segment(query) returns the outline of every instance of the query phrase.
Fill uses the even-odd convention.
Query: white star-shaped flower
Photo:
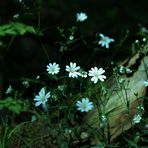
[[[133,119],[133,123],[135,124],[140,122],[142,118],[140,114],[136,114]]]
[[[77,22],[81,22],[85,21],[88,17],[87,17],[86,13],[80,12],[82,13],[78,13],[76,14]]]
[[[92,110],[93,106],[93,103],[88,100],[90,99],[86,98],[82,98],[82,101],[77,101],[76,105],[78,110],[80,110],[82,112],[89,112],[87,111]]]
[[[100,33],[99,35],[101,38],[99,42],[97,43],[103,47],[108,48],[109,48],[109,45],[110,43],[116,41],[114,39],[107,37],[109,36],[104,36],[104,35]]]
[[[13,89],[11,85],[10,84],[5,93],[5,94],[9,94],[12,93]]]
[[[53,64],[51,63],[50,62],[48,66],[47,64],[47,69],[48,73],[54,75],[54,74],[58,74],[60,69],[59,64],[57,64],[54,62]]]
[[[148,86],[148,80],[144,81],[145,88],[146,87]]]
[[[77,71],[80,69],[80,66],[76,66],[76,63],[74,63],[70,62],[70,66],[66,65],[66,69],[65,69],[68,73],[69,71],[69,77],[76,78],[81,75],[80,72]]]
[[[96,84],[98,82],[98,78],[100,81],[105,81],[103,80],[107,78],[106,77],[105,75],[101,75],[106,71],[102,69],[104,68],[99,68],[99,69],[96,67],[93,68],[92,67],[90,71],[89,69],[89,74],[88,75],[92,77],[91,80],[92,81]]]
[[[47,104],[48,99],[51,95],[50,92],[46,93],[45,91],[45,87],[43,87],[40,91],[38,95],[35,96],[34,101],[36,101],[35,106],[38,106],[42,105],[44,109],[46,106],[46,102]]]

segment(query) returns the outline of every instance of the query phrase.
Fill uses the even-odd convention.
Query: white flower
[[[99,42],[97,43],[100,44],[102,47],[109,48],[109,44],[112,42],[114,42],[114,39],[107,37],[109,36],[104,36],[104,35],[100,33],[99,35],[101,38]]]
[[[121,65],[119,68],[119,73],[122,74],[128,74],[132,73],[132,70],[129,68],[127,68]]]
[[[146,87],[148,86],[148,80],[144,81],[145,88]]]
[[[70,36],[69,39],[69,40],[73,40],[74,38],[74,36]]]
[[[99,68],[99,69],[96,67],[93,68],[92,67],[90,71],[89,69],[89,74],[88,75],[92,77],[91,80],[92,81],[96,84],[98,82],[98,78],[100,81],[105,81],[103,80],[107,78],[106,77],[105,75],[101,75],[106,71],[102,69],[104,68]]]
[[[145,110],[142,104],[141,104],[136,108],[140,111],[144,111]]]
[[[87,72],[85,71],[81,71],[83,72],[80,72],[82,78],[87,78]]]
[[[36,101],[35,106],[39,106],[42,105],[44,109],[46,106],[46,102],[47,102],[49,97],[51,96],[49,91],[47,94],[45,91],[45,87],[43,87],[40,91],[38,95],[35,96],[34,101]]]
[[[132,73],[132,70],[130,68],[126,68],[126,73],[128,74]]]
[[[28,81],[23,81],[22,83],[27,89],[30,85]]]
[[[17,14],[13,15],[14,20],[15,19],[18,19],[19,18],[19,14]]]
[[[36,78],[36,79],[40,79],[40,78],[39,74]]]
[[[76,63],[74,63],[70,62],[70,66],[67,65],[65,70],[68,72],[69,72],[69,77],[76,78],[81,75],[78,71],[80,68],[80,66],[76,66]]]
[[[102,115],[100,119],[100,127],[104,127],[107,123],[107,117],[104,115]]]
[[[48,73],[53,75],[59,73],[60,67],[58,66],[60,65],[55,63],[55,61],[53,64],[51,63],[50,62],[48,66],[47,64],[47,69]]]
[[[67,86],[63,85],[58,85],[57,89],[61,91],[64,91],[64,88]]]
[[[13,89],[11,85],[10,84],[5,93],[8,94],[12,93]]]
[[[148,29],[147,28],[143,26],[143,27],[140,28],[140,31],[144,33],[148,33]]]
[[[137,114],[136,114],[133,119],[133,123],[135,124],[140,122],[142,118],[141,115]]]
[[[37,120],[37,116],[33,115],[31,118],[31,122],[33,122]]]
[[[105,122],[107,121],[107,117],[104,115],[102,115],[101,118],[102,121]]]
[[[72,133],[72,129],[68,128],[66,128],[65,131],[66,134],[71,134]]]
[[[139,42],[138,38],[136,41],[135,39],[135,43],[139,43]]]
[[[143,38],[142,41],[145,42],[146,40],[146,38]]]
[[[124,66],[121,65],[119,69],[119,71],[121,74],[125,74],[126,70]]]
[[[87,18],[87,17],[86,13],[80,12],[82,13],[78,13],[76,14],[77,22],[82,22],[86,20]]]
[[[77,101],[76,106],[79,108],[76,108],[82,112],[89,112],[87,111],[92,110],[93,106],[93,103],[88,100],[90,99],[86,98],[82,98],[82,101]]]

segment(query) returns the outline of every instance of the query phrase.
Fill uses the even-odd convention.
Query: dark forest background
[[[139,30],[141,26],[148,27],[148,1],[146,0],[75,0],[23,0],[21,3],[17,0],[0,0],[0,25],[7,24],[11,22],[21,22],[25,24],[33,26],[43,32],[43,35],[39,37],[28,33],[22,36],[17,36],[14,40],[4,57],[4,65],[1,69],[3,70],[4,74],[4,79],[6,82],[13,78],[13,79],[21,77],[30,77],[34,78],[42,72],[45,72],[46,66],[49,62],[49,58],[52,63],[55,61],[64,66],[73,60],[83,66],[90,67],[91,64],[105,65],[105,66],[115,59],[122,60],[129,56],[131,53],[130,49],[131,45],[135,40],[141,37],[134,34]],[[76,42],[70,47],[73,50],[67,51],[63,53],[59,52],[60,46],[56,42],[62,42],[63,40],[58,31],[56,27],[60,27],[66,29],[70,28],[76,24],[76,12],[84,12],[88,15],[88,19],[84,22],[79,25],[75,35],[75,37],[81,39]],[[99,45],[97,45],[92,41],[96,40],[96,33],[102,33],[111,37],[115,39],[115,43],[108,50],[104,49],[105,50],[100,49]],[[5,38],[0,38],[5,44],[10,42],[11,38],[10,36],[3,37]],[[96,50],[95,54],[92,60],[89,60],[90,56],[94,50]],[[19,14],[18,19],[14,18],[15,14]],[[125,38],[125,40],[121,43],[122,39]],[[86,64],[87,60],[90,62]],[[127,38],[124,37],[128,36]]]

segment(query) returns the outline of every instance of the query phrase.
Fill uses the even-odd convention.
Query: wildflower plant
[[[19,37],[29,33],[38,37],[42,48],[44,52],[43,61],[41,65],[45,69],[40,69],[31,78],[26,79],[20,78],[17,83],[16,88],[9,85],[5,92],[0,94],[4,94],[5,98],[4,100],[0,100],[0,110],[4,110],[4,113],[9,113],[10,117],[14,117],[23,116],[20,114],[27,114],[24,118],[25,122],[20,125],[18,132],[14,137],[16,140],[20,135],[20,140],[18,143],[18,147],[42,147],[42,140],[48,141],[48,145],[43,146],[44,147],[78,147],[87,143],[86,147],[109,147],[114,139],[122,133],[121,129],[126,130],[123,126],[129,128],[135,124],[143,122],[142,114],[144,110],[142,97],[146,91],[147,82],[146,73],[141,67],[147,66],[145,61],[145,65],[141,61],[139,68],[135,63],[136,61],[140,61],[143,55],[137,56],[138,60],[134,58],[123,63],[111,66],[106,64],[112,61],[104,63],[103,60],[108,58],[105,54],[100,60],[97,56],[100,54],[96,49],[98,49],[98,45],[104,50],[103,48],[109,49],[111,44],[116,40],[101,33],[97,39],[97,45],[82,34],[80,28],[82,21],[86,23],[89,15],[83,12],[76,13],[74,19],[75,19],[74,24],[68,28],[61,26],[57,27],[58,35],[58,41],[54,41],[52,48],[47,46],[41,41],[46,33],[45,31],[48,27],[42,30],[41,27],[41,12],[37,12],[38,19],[38,23],[37,27],[30,26],[19,22],[12,23],[0,26],[0,37],[9,35],[14,37],[19,36]],[[81,47],[92,54],[85,54],[79,53]],[[24,1],[19,0],[23,8],[28,8]],[[3,116],[7,119],[13,121],[14,127],[17,122],[10,118]],[[22,17],[20,13],[19,15],[13,16],[16,20]],[[142,41],[146,44],[148,38],[144,37]],[[8,49],[13,42],[13,37],[8,45]],[[27,135],[28,133],[29,136],[23,139],[21,136]],[[104,51],[110,54],[111,50]],[[122,44],[117,46],[117,50]],[[2,47],[5,47],[2,41]],[[137,83],[133,80],[137,79]],[[137,66],[137,69],[132,69],[136,67]],[[145,48],[142,45],[141,48]],[[26,131],[23,134],[22,131]],[[20,142],[23,145],[19,145]],[[41,62],[39,61],[36,65]]]

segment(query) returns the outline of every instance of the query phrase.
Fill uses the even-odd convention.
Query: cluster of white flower
[[[92,76],[91,81],[95,82],[93,83],[95,84],[99,81],[97,80],[104,81],[105,78],[106,80],[106,76],[102,74],[106,72],[105,71],[103,68],[99,68],[99,70],[97,67],[91,68],[91,71],[90,69],[88,74],[87,73],[86,71],[82,71],[80,68],[80,66],[77,66],[76,63],[70,62],[70,65],[66,65],[66,66],[65,70],[70,73],[67,75],[72,78],[78,78],[78,76],[80,76],[84,78],[87,78],[87,75],[89,75],[91,78]],[[47,72],[52,75],[57,74],[60,72],[60,68],[58,63],[57,65],[54,61],[53,65],[52,63],[49,63],[49,65],[47,65]]]
[[[101,38],[98,42],[98,44],[102,46],[102,47],[109,48],[109,45],[110,43],[116,41],[114,39],[104,35],[105,34],[100,33],[99,35]],[[82,22],[84,21],[89,17],[85,14],[87,13],[81,12],[79,13],[77,13],[76,16],[76,21],[78,22]]]
[[[39,92],[38,95],[35,96],[34,101],[36,101],[35,106],[39,106],[42,105],[43,109],[45,109],[47,105],[48,100],[51,96],[52,98],[50,90],[47,94],[44,86]],[[86,98],[82,98],[82,101],[77,101],[76,105],[78,110],[82,112],[87,112],[91,110],[92,110],[93,106],[93,103],[88,100],[90,99]]]
[[[98,42],[98,44],[102,46],[102,47],[109,48],[109,45],[110,43],[116,41],[112,38],[108,38],[110,37],[103,35],[105,34],[100,33],[99,35],[101,38]],[[77,13],[76,16],[76,21],[78,22],[82,22],[84,21],[89,17],[85,14],[87,13],[81,12],[79,13]]]
[[[99,69],[96,67],[90,69],[88,73],[85,71],[81,70],[80,66],[77,66],[77,64],[72,62],[71,61],[69,65],[66,65],[65,70],[69,73],[68,76],[72,78],[78,78],[78,76],[79,76],[83,78],[87,78],[87,76],[89,76],[91,77],[91,81],[93,81],[95,85],[98,81],[98,80],[103,81],[104,81],[105,78],[106,80],[106,76],[102,74],[106,72],[105,71],[103,68],[99,68]],[[48,100],[48,98],[52,97],[50,91],[47,93],[46,94],[45,87],[43,87],[40,91],[38,95],[35,96],[34,101],[36,101],[35,106],[40,106],[41,104],[44,109]],[[92,102],[90,102],[88,98],[82,98],[82,101],[77,101],[76,106],[79,108],[76,108],[82,112],[87,112],[93,108],[93,106]],[[48,74],[54,75],[59,73],[60,72],[60,68],[58,63],[57,65],[54,61],[54,63],[48,63],[46,71],[47,69]]]
[[[106,71],[102,68],[99,68],[99,69],[96,67],[91,68],[87,73],[87,71],[83,71],[76,63],[70,62],[70,64],[65,66],[65,71],[68,72],[68,77],[73,78],[78,78],[79,76],[83,78],[87,78],[87,76],[89,76],[91,77],[91,81],[95,84],[99,81],[97,80],[104,81],[106,78],[106,76],[102,74],[106,73],[104,72]],[[36,101],[35,106],[39,106],[42,105],[43,107],[44,108],[48,100],[48,98],[52,98],[51,92],[46,93],[45,91],[45,87],[43,87],[40,91],[38,95],[35,96],[34,101]],[[82,112],[86,112],[90,111],[94,107],[92,102],[86,97],[87,98],[82,98],[81,101],[79,99],[76,103],[77,109],[78,110]],[[48,74],[54,75],[59,73],[60,71],[60,69],[59,64],[55,63],[48,63],[46,71],[47,69]],[[101,38],[99,42],[98,42],[102,47],[109,48],[109,44],[112,42],[114,42],[114,39],[108,37],[103,35],[104,34],[99,34],[99,35]],[[86,14],[86,13],[81,12],[76,14],[76,20],[77,22],[81,22],[85,21],[88,17]],[[72,40],[75,38],[72,36],[70,36],[69,39]]]
[[[132,70],[129,68],[125,67],[121,65],[119,68],[119,73],[122,74],[128,74],[132,73]]]

